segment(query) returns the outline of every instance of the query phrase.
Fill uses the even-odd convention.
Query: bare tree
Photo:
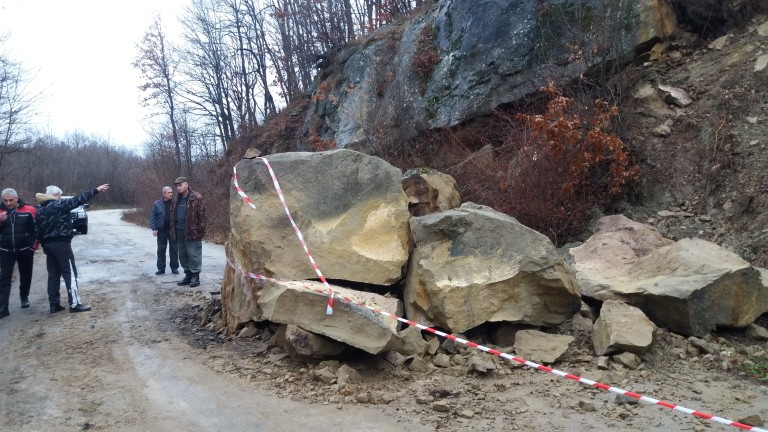
[[[175,164],[178,171],[182,165],[181,148],[176,120],[176,97],[177,99],[175,76],[176,62],[172,55],[172,51],[168,43],[159,17],[155,17],[154,21],[146,32],[141,43],[137,46],[138,54],[133,64],[141,73],[144,83],[138,88],[146,94],[142,100],[144,106],[153,106],[159,109],[170,125],[173,142],[175,149]]]
[[[37,97],[29,93],[28,82],[25,78],[25,72],[20,64],[10,59],[4,54],[0,53],[0,171],[4,171],[6,157],[10,154],[24,150],[26,146],[31,141],[24,134],[32,116],[32,110],[37,102]],[[0,48],[8,37],[0,36]]]

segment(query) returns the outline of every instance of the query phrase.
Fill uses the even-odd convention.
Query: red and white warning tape
[[[330,294],[326,309],[326,314],[331,315],[333,311],[334,292],[326,280],[312,256],[309,250],[303,235],[294,220],[287,205],[282,191],[275,174],[268,160],[262,157],[257,158],[262,161],[266,166],[271,177],[275,188],[284,210],[309,260],[312,266],[325,287],[329,290]],[[255,210],[256,207],[250,199],[239,186],[237,174],[237,163],[233,169],[234,173],[233,182],[239,195]]]
[[[758,432],[768,432],[768,430],[727,419],[703,412],[691,409],[665,401],[656,399],[598,382],[532,362],[452,335],[438,330],[406,319],[391,313],[377,309],[364,303],[360,303],[343,296],[336,294],[339,300],[347,304],[359,306],[409,325],[489,354],[519,363],[526,366],[604,390],[609,392],[638,400],[647,403],[667,408],[699,418],[708,420],[743,430]],[[334,292],[321,274],[311,257],[303,239],[289,212],[273,171],[266,158],[258,158],[264,161],[272,177],[273,182],[285,210],[310,259],[328,292],[303,286],[305,288],[330,297],[328,311],[332,306]],[[227,258],[228,264],[237,272],[250,278],[280,282],[276,279],[242,270]],[[237,180],[236,166],[235,165],[234,183],[238,193],[252,208],[256,207],[238,185]]]

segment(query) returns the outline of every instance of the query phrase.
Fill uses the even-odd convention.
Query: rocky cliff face
[[[670,5],[664,1],[646,0],[635,2],[616,0],[527,0],[523,1],[489,0],[476,2],[442,0],[427,13],[379,30],[366,40],[345,49],[337,55],[335,64],[320,73],[304,127],[307,147],[313,138],[333,140],[337,147],[369,151],[390,141],[410,138],[427,129],[449,127],[488,113],[501,104],[513,102],[535,91],[551,79],[557,82],[567,82],[583,73],[590,67],[612,61],[622,62],[632,58],[636,49],[668,36],[675,27],[675,18]]]

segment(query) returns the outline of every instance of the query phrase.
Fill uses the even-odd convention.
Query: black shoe
[[[28,299],[21,299],[21,308],[28,308],[30,307],[30,303],[29,303]]]
[[[188,271],[185,271],[185,276],[181,281],[177,282],[177,285],[180,286],[188,285],[191,283],[192,277],[192,273]]]
[[[91,307],[87,305],[79,304],[78,304],[74,307],[70,307],[69,311],[70,313],[83,312],[90,311]]]
[[[197,273],[192,273],[192,276],[190,280],[189,286],[191,287],[195,287],[200,286],[200,283],[199,272]]]
[[[161,275],[165,274],[165,270],[159,270],[154,274],[157,275]]]
[[[172,274],[179,274],[179,273],[178,269],[172,269]]]
[[[7,310],[0,311],[0,319],[6,317],[10,315],[8,310],[6,309]]]
[[[50,307],[50,313],[55,313],[60,312],[65,310],[66,308],[62,306],[59,304],[52,304]]]

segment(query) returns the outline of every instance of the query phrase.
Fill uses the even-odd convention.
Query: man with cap
[[[94,189],[89,190],[70,198],[62,198],[62,191],[59,187],[52,185],[47,187],[45,193],[36,193],[36,199],[39,205],[36,221],[36,233],[46,255],[46,265],[48,273],[48,295],[50,307],[50,313],[56,313],[66,309],[60,303],[60,281],[63,277],[67,292],[70,312],[85,312],[91,310],[90,306],[82,304],[78,291],[77,274],[71,243],[73,236],[73,228],[70,216],[70,211],[86,203],[99,193],[106,193],[109,188],[109,184],[103,184]],[[74,284],[71,283],[74,275]]]
[[[176,187],[177,193],[171,205],[170,214],[170,237],[176,241],[180,263],[185,273],[185,277],[176,284],[180,286],[188,285],[195,288],[201,284],[199,276],[202,264],[202,240],[205,235],[207,225],[206,206],[202,194],[191,190],[186,177],[178,177],[174,183]]]

